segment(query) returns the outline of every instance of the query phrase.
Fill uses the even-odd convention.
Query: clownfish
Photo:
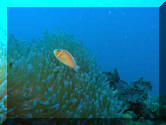
[[[75,71],[77,72],[79,69],[80,68],[76,63],[75,59],[73,57],[68,51],[60,49],[55,49],[54,52],[55,57],[62,63],[71,68]]]

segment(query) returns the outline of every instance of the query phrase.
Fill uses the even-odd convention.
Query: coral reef
[[[137,81],[129,83],[121,80],[117,68],[112,72],[101,72],[100,68],[97,64],[95,58],[83,44],[81,41],[75,39],[72,35],[59,32],[55,34],[50,34],[46,31],[43,38],[38,40],[26,41],[17,40],[13,35],[10,35],[8,42],[8,61],[7,65],[8,69],[8,117],[26,118],[90,118],[124,118],[113,121],[105,120],[106,124],[110,124],[110,122],[114,124],[134,124],[154,124],[159,122],[151,119],[159,117],[159,107],[158,98],[152,97],[147,93],[152,89],[151,83],[146,81],[142,77]],[[53,51],[55,48],[68,50],[74,57],[80,68],[79,72],[75,72],[58,61],[54,56]],[[82,119],[74,122],[88,123],[87,119]],[[103,119],[92,121],[96,123],[103,122]],[[2,83],[5,83],[5,78]]]
[[[121,81],[116,68],[115,71],[112,73],[107,73],[108,78],[110,77],[111,80],[108,81],[110,81],[110,85],[114,90],[118,91],[118,94],[119,100],[123,100],[123,103],[128,105],[128,107],[123,113],[129,112],[130,113],[129,111],[133,111],[134,114],[136,114],[136,118],[144,117],[145,118],[155,118],[156,114],[154,114],[148,110],[146,110],[147,108],[145,103],[147,102],[148,94],[149,90],[153,89],[152,88],[151,83],[149,82],[144,81],[143,78],[140,78],[140,80],[130,83],[128,83],[122,80]],[[132,116],[134,116],[133,114]]]
[[[145,124],[158,124],[159,122],[163,123],[165,115],[164,114],[166,111],[163,109],[166,109],[165,106],[166,102],[165,104],[162,100],[163,104],[161,104],[161,102],[159,106],[159,98],[157,97],[150,96],[149,92],[152,88],[151,83],[146,81],[145,82],[143,78],[141,78],[137,81],[136,81],[129,83],[122,80],[120,80],[120,77],[118,72],[116,68],[113,72],[102,72],[107,76],[107,80],[109,83],[111,88],[117,93],[116,95],[120,101],[121,100],[123,102],[123,106],[127,106],[126,110],[123,110],[123,114],[122,117],[125,118],[131,118],[136,121],[133,122],[132,120],[129,122],[127,123],[134,124],[141,123],[143,120]],[[159,108],[163,108],[162,111],[159,112]],[[160,119],[160,117],[163,117],[163,119]],[[165,95],[163,98],[163,101],[164,99]]]

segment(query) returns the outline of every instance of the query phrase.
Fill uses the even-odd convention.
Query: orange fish
[[[68,51],[60,49],[55,49],[54,52],[55,57],[62,63],[71,68],[75,70],[76,71],[80,70],[79,69],[79,65],[78,67],[73,57]]]

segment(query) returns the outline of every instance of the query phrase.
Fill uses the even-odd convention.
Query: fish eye
[[[59,50],[55,51],[58,53],[61,51]]]
[[[57,50],[56,50],[55,54],[56,53],[57,56],[61,51],[60,49]]]

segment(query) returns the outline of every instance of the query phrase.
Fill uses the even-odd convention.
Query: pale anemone
[[[36,41],[18,41],[12,35],[8,40],[8,89],[11,91],[8,91],[8,109],[14,109],[9,112],[9,116],[26,117],[45,118],[49,117],[58,118],[76,118],[106,117],[115,118],[120,117],[119,108],[120,110],[120,105],[117,105],[118,101],[114,95],[107,82],[105,76],[101,73],[100,68],[96,63],[95,59],[88,49],[83,45],[81,41],[75,39],[72,35],[61,33],[53,34],[49,34],[44,32],[44,38]],[[69,51],[75,58],[80,67],[79,73],[74,72],[69,68],[60,63],[55,57],[53,53],[52,53],[55,48],[61,48]],[[12,66],[9,66],[11,62]]]
[[[4,45],[0,40],[0,124],[6,119],[7,109],[7,57],[6,53],[7,51],[5,43]]]

